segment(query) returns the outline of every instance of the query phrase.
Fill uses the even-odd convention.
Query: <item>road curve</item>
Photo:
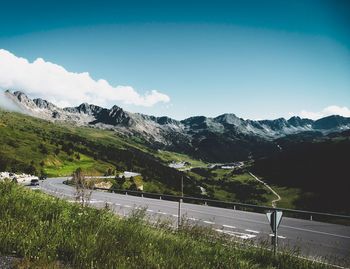
[[[330,261],[334,264],[334,257],[337,257],[336,263],[350,267],[350,227],[341,225],[284,217],[278,230],[280,246],[295,248],[299,249],[304,256],[320,259],[326,259]],[[181,216],[185,216],[189,221],[197,224],[211,227],[219,232],[225,233],[243,240],[251,239],[256,240],[270,240],[271,236],[271,230],[265,214],[200,205],[185,203],[181,203]],[[107,202],[117,214],[127,215],[133,208],[142,207],[147,207],[147,213],[152,217],[165,217],[171,219],[176,222],[178,211],[178,202],[155,199],[97,191],[92,191],[91,204],[97,207],[103,207]],[[63,184],[64,178],[53,178],[40,182],[39,188],[43,191],[61,198],[70,200],[74,200],[74,188],[70,186]]]

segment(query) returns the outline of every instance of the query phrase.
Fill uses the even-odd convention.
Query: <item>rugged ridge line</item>
[[[232,155],[246,156],[257,151],[254,147],[277,146],[272,142],[278,138],[304,132],[320,132],[324,134],[350,129],[350,119],[336,115],[323,118],[315,121],[294,116],[287,120],[283,118],[272,120],[245,120],[233,114],[224,114],[213,118],[201,116],[192,117],[179,121],[165,116],[158,117],[124,111],[121,107],[115,106],[109,109],[91,104],[83,103],[76,107],[61,108],[41,98],[31,99],[24,93],[20,91],[12,92],[8,90],[4,95],[22,111],[32,116],[56,122],[67,122],[81,126],[88,126],[105,129],[111,129],[121,134],[129,136],[138,136],[154,148],[164,148],[195,155],[207,157],[210,155],[217,154],[217,150],[232,151]]]

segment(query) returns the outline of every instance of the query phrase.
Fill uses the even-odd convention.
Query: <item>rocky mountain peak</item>
[[[161,125],[171,124],[172,125],[179,125],[179,122],[171,118],[166,116],[164,116],[156,118],[156,122]]]
[[[65,111],[71,113],[76,113],[85,114],[89,116],[94,116],[98,114],[103,108],[101,108],[101,107],[86,103],[83,103],[76,107],[69,107],[62,109]]]
[[[80,113],[88,114],[89,115],[93,115],[93,108],[95,107],[93,107],[87,103],[84,103],[80,104],[77,108],[77,109],[79,112]]]
[[[187,125],[201,124],[205,122],[208,119],[204,116],[194,116],[192,117],[191,117],[181,121],[183,123]]]
[[[314,125],[314,128],[321,129],[329,129],[342,127],[346,128],[350,128],[350,118],[346,118],[338,115],[333,115],[331,116],[325,117],[315,121],[313,125]]]
[[[39,98],[35,99],[33,99],[34,104],[35,103],[38,108],[43,109],[48,109],[50,110],[57,109],[57,107],[55,105],[51,103],[46,100]]]
[[[277,131],[287,127],[290,127],[286,119],[282,118],[277,118],[279,119],[271,120],[263,120],[257,121],[261,124],[268,127],[269,128],[274,131]]]
[[[24,92],[20,91],[16,91],[12,94],[21,102],[24,103],[28,103],[32,101],[32,100],[28,98],[28,97]]]
[[[235,114],[230,113],[224,114],[223,114],[213,119],[217,122],[219,122],[223,124],[238,125],[240,125],[242,121],[242,119],[238,118]]]
[[[234,141],[237,139],[255,139],[269,141],[288,135],[304,132],[320,132],[324,134],[350,129],[350,118],[346,118],[339,116],[331,116],[315,121],[298,117],[292,117],[288,120],[281,118],[273,120],[245,120],[238,117],[234,114],[224,114],[214,118],[202,116],[197,116],[188,118],[181,121],[177,121],[168,117],[157,117],[124,111],[121,107],[115,105],[110,109],[97,106],[92,104],[84,103],[76,107],[70,107],[62,109],[47,101],[40,98],[32,100],[24,93],[20,91],[16,91],[13,93],[6,91],[5,95],[21,109],[25,113],[48,120],[69,122],[77,125],[81,125],[112,129],[118,132],[129,135],[136,135],[150,141],[156,141],[164,146],[179,145],[185,143],[204,143],[210,136]]]
[[[129,117],[129,115],[121,108],[115,105],[110,109],[109,114],[112,118],[120,119],[124,119]]]
[[[20,101],[24,99],[29,99],[28,97],[24,92],[20,91],[14,91],[13,94],[15,96],[19,99],[17,100],[21,100]],[[10,92],[9,90],[6,92]]]
[[[301,127],[305,126],[310,125],[314,122],[313,121],[309,119],[303,119],[298,116],[294,116],[290,118],[287,122],[291,125],[295,127]]]
[[[21,106],[25,108],[29,108],[32,109],[36,108],[36,105],[24,92],[20,91],[16,91],[12,93],[10,91],[6,91],[7,96],[8,96],[14,101]]]
[[[116,105],[114,105],[113,107],[112,105],[111,111],[115,111],[124,110],[122,108]]]

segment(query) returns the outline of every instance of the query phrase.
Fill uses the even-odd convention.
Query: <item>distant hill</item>
[[[349,188],[350,184],[349,165],[350,141],[350,131],[345,131],[341,133],[333,133],[326,136],[306,134],[281,138],[278,142],[281,146],[282,150],[268,157],[259,159],[255,161],[254,172],[261,176],[268,182],[280,186],[295,187],[303,190],[303,194],[296,203],[294,207],[319,211],[334,212],[350,214],[350,203]]]

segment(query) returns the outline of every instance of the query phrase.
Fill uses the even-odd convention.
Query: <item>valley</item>
[[[290,155],[289,150],[302,143],[300,148],[327,143],[331,145],[348,145],[348,133],[340,130],[347,128],[347,119],[325,124],[333,130],[338,127],[338,132],[327,133],[308,131],[276,138],[272,140],[256,136],[251,144],[243,139],[244,135],[239,135],[237,139],[223,137],[208,130],[206,135],[202,132],[201,143],[195,142],[199,133],[193,135],[192,142],[182,143],[180,147],[170,145],[152,144],[144,137],[136,133],[132,135],[118,131],[119,125],[114,128],[104,128],[67,121],[54,121],[14,112],[0,111],[0,139],[2,144],[0,159],[0,171],[23,172],[51,177],[69,176],[79,167],[89,176],[109,175],[116,176],[125,171],[140,173],[140,178],[136,180],[109,180],[111,187],[122,188],[141,188],[147,192],[171,194],[180,194],[180,181],[184,178],[184,195],[214,199],[271,206],[272,201],[276,199],[276,195],[262,183],[255,180],[249,173],[253,173],[267,183],[281,196],[281,200],[276,202],[277,207],[322,210],[317,206],[319,198],[336,196],[336,188],[327,193],[306,186],[308,181],[312,182],[312,178],[291,185],[291,181],[286,181],[293,173],[289,170],[274,170],[283,165],[293,165],[293,161],[287,160],[283,163],[273,164],[274,160],[282,161]],[[331,212],[347,212],[349,209],[344,200],[326,208]],[[244,161],[244,165],[235,167],[216,165]],[[305,177],[298,172],[307,173],[295,166],[293,170],[300,179]],[[256,148],[255,153],[247,152],[246,143]],[[230,153],[230,162],[225,162],[228,158],[223,156]],[[305,152],[300,152],[296,156],[304,156]],[[242,155],[241,148],[249,155]],[[340,169],[338,173],[341,177],[344,173]],[[209,159],[205,156],[213,151]],[[211,148],[206,147],[209,140]],[[256,154],[261,150],[262,156]],[[328,155],[323,158],[334,158]],[[189,151],[195,145],[195,150]],[[209,160],[215,158],[215,163]],[[313,172],[309,176],[318,174]],[[346,167],[344,163],[341,167]]]
[[[77,107],[61,109],[42,99],[30,99],[23,93],[6,91],[6,96],[17,108],[18,112],[0,111],[0,141],[2,145],[0,151],[0,170],[26,173],[51,177],[69,176],[80,167],[88,177],[101,175],[116,176],[116,180],[111,179],[106,183],[111,187],[133,189],[141,188],[147,192],[171,194],[181,194],[181,179],[184,178],[184,195],[206,198],[270,206],[274,200],[277,207],[294,208],[321,211],[325,208],[330,212],[346,214],[350,210],[347,195],[338,196],[345,188],[348,182],[346,175],[346,152],[348,152],[350,119],[337,116],[333,116],[314,121],[293,117],[287,121],[283,119],[255,121],[241,119],[232,114],[225,114],[215,118],[195,117],[179,121],[164,117],[156,117],[126,112],[122,109],[115,106],[110,110],[93,105],[83,104]],[[135,172],[141,175],[137,180],[118,180],[118,175],[126,171]],[[254,178],[251,172],[276,191],[282,198],[276,201],[276,195],[265,185]],[[338,182],[330,186],[316,183],[320,179],[324,182]],[[334,200],[332,204],[324,205],[325,198]],[[229,166],[242,161],[245,165]]]

